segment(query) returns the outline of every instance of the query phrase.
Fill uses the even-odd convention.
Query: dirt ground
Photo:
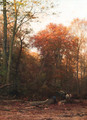
[[[59,104],[46,106],[47,105],[43,106],[30,106],[28,101],[24,102],[12,100],[2,100],[4,101],[0,101],[0,120],[87,120],[87,100],[85,100],[80,103],[65,104],[64,106],[64,104],[60,105]]]

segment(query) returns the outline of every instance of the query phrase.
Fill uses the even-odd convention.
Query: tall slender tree
[[[83,55],[83,51],[85,51],[86,45],[85,47],[87,32],[86,34],[87,28],[87,22],[84,20],[80,20],[77,18],[78,19],[74,19],[71,24],[70,28],[70,32],[75,36],[78,36],[80,38],[76,40],[77,44],[76,57],[76,72],[77,86],[77,94],[80,94],[80,77],[79,77],[80,75],[82,80],[82,63],[81,62],[83,61],[81,60]],[[80,66],[81,64],[81,69],[80,70]]]
[[[4,76],[6,76],[7,72],[6,74],[7,70],[7,15],[6,4],[6,0],[3,0],[3,22],[4,20],[3,31],[4,35],[3,36],[3,64],[4,72],[5,72]],[[5,78],[3,79],[5,80]],[[4,81],[4,82],[5,82],[6,81]]]
[[[8,66],[7,79],[7,83],[11,82],[9,81],[10,79],[10,73],[11,69],[9,68],[11,68],[12,54],[14,41],[16,32],[17,20],[17,11],[16,4],[16,0],[14,0],[14,4],[15,12],[15,20],[13,29],[13,33],[12,37],[11,42],[9,53],[9,57]]]

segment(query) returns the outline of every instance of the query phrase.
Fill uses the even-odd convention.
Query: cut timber
[[[30,102],[31,107],[32,106],[43,105],[48,104],[46,105],[54,104],[54,99],[47,99],[44,101],[36,101]]]

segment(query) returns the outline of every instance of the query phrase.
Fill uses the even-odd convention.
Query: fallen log
[[[31,106],[44,105],[48,104],[46,105],[54,104],[54,99],[47,99],[44,101],[37,101],[29,102]]]

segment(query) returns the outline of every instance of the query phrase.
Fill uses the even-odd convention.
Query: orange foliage
[[[47,54],[49,51],[50,56],[51,56],[56,53],[54,51],[60,52],[62,54],[66,54],[67,51],[69,55],[70,52],[68,51],[71,51],[73,48],[74,47],[76,46],[76,39],[79,39],[75,37],[70,35],[68,30],[67,27],[66,27],[62,25],[56,25],[51,23],[51,24],[47,26],[45,30],[41,31],[36,35],[32,38],[36,41],[33,42],[33,46],[37,47],[41,52],[42,56],[43,54]]]
[[[66,27],[60,24],[61,25],[57,25],[50,23],[46,28],[46,29],[41,31],[30,40],[33,41],[33,46],[37,48],[40,52],[44,66],[43,70],[46,71],[47,76],[49,76],[49,74],[51,74],[49,79],[56,78],[56,77],[59,78],[59,76],[62,80],[62,75],[65,74],[65,70],[64,72],[65,67],[63,67],[67,64],[69,64],[66,66],[68,66],[67,70],[68,72],[68,68],[72,67],[74,63],[73,61],[75,61],[75,50],[77,49],[77,45],[76,40],[77,42],[78,37],[75,37],[69,33],[69,29]],[[70,65],[72,61],[72,65],[70,67],[69,62],[67,63],[67,61],[70,61]]]

